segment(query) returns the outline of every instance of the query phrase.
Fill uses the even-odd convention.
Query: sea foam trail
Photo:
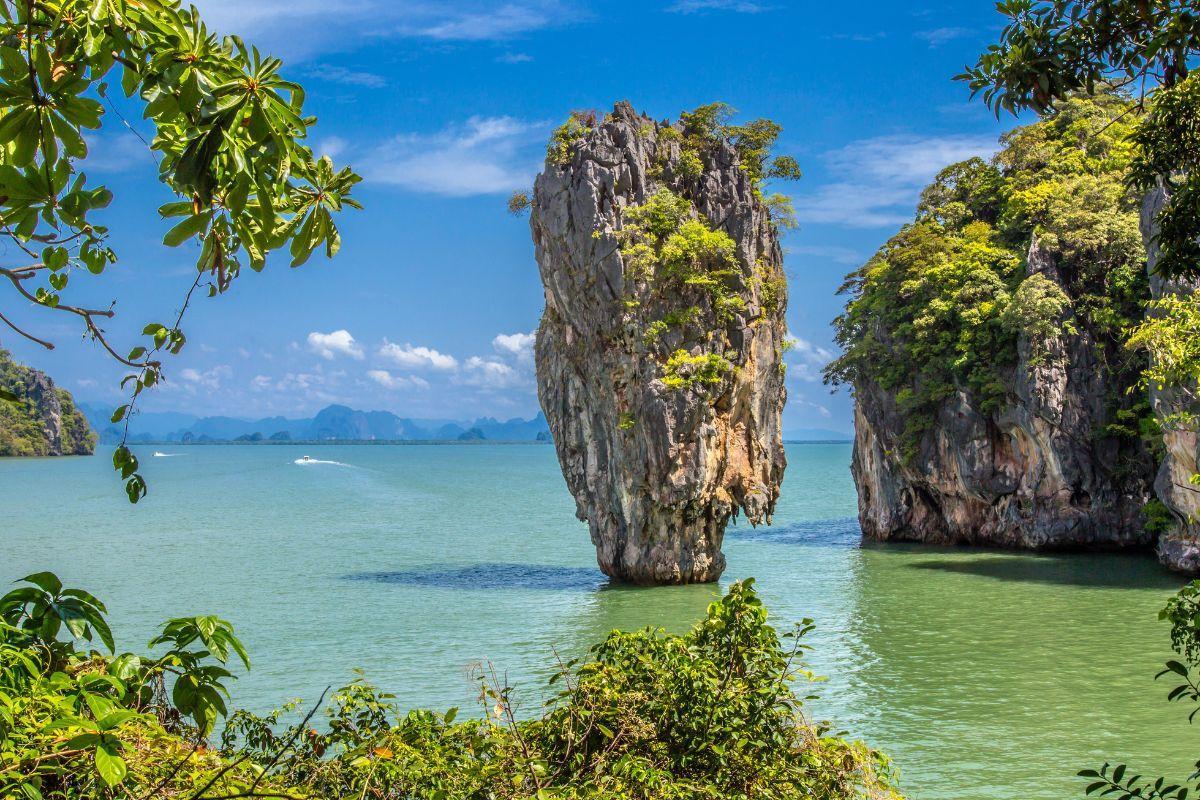
[[[152,455],[155,457],[176,457],[186,455],[182,453],[165,453],[157,451]]]
[[[341,462],[329,460],[309,459],[299,458],[294,460],[294,463],[298,465],[333,465],[346,467],[350,467],[351,465]]]

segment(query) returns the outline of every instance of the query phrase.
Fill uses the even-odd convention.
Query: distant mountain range
[[[801,428],[803,429],[784,430],[783,435],[784,442],[848,442],[853,441],[853,434],[829,429],[813,428]]]
[[[387,411],[360,411],[341,405],[330,405],[311,418],[293,419],[278,416],[254,420],[226,417],[202,417],[172,412],[139,413],[132,418],[130,425],[130,441],[135,443],[168,442],[351,441],[550,441],[550,434],[546,419],[541,413],[529,420],[518,418],[501,421],[491,417],[480,418],[473,421],[444,419],[419,419],[403,418]],[[112,409],[103,404],[83,403],[79,407],[100,436],[101,443],[117,443],[121,436],[121,429],[110,422]]]
[[[541,412],[531,419],[514,418],[502,421],[489,416],[472,420],[405,418],[386,411],[361,411],[342,405],[330,405],[310,418],[292,419],[280,416],[252,420],[223,416],[204,417],[174,412],[136,413],[130,424],[132,443],[168,442],[349,441],[494,441],[500,442],[550,441],[549,425]],[[102,403],[79,403],[78,406],[105,445],[120,441],[121,429],[110,422],[112,408]],[[828,429],[807,428],[784,431],[784,441],[851,441],[851,434]]]

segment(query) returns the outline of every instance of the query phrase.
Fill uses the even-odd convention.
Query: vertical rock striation
[[[1200,575],[1200,488],[1191,483],[1192,476],[1200,472],[1197,431],[1194,426],[1168,423],[1164,427],[1163,437],[1165,453],[1154,484],[1156,494],[1174,518],[1175,527],[1160,536],[1158,544],[1159,559],[1170,569]],[[1142,208],[1141,225],[1145,243],[1152,296],[1156,299],[1172,294],[1190,294],[1200,288],[1196,283],[1163,279],[1154,272],[1160,253],[1154,240],[1157,233],[1155,219],[1168,198],[1164,189],[1158,189],[1147,194]],[[1155,410],[1162,419],[1177,413],[1194,410],[1197,400],[1195,390],[1176,387],[1161,388],[1151,385],[1151,395]]]
[[[622,102],[601,122],[580,126],[560,158],[550,157],[534,188],[531,228],[547,303],[536,341],[538,392],[580,520],[587,520],[601,570],[617,579],[644,585],[716,581],[726,565],[721,546],[725,525],[741,511],[753,525],[771,519],[785,465],[780,426],[785,394],[781,355],[785,342],[786,286],[776,231],[767,207],[732,145],[718,138],[698,151],[684,140],[678,127],[655,122]]]
[[[1116,420],[1107,402],[1112,393],[1111,376],[1103,364],[1120,358],[1120,342],[1105,341],[1079,322],[1071,333],[1061,323],[1053,336],[1039,343],[1039,356],[1034,359],[1029,335],[1018,336],[1016,364],[1005,371],[1006,404],[998,411],[984,410],[972,393],[960,387],[938,410],[933,427],[920,439],[914,458],[899,457],[905,415],[897,406],[895,395],[868,381],[855,382],[855,441],[852,470],[859,492],[860,521],[865,535],[877,540],[903,540],[942,544],[968,544],[1030,549],[1148,546],[1155,537],[1146,532],[1141,510],[1150,496],[1151,459],[1145,449],[1105,434],[1105,427]],[[1027,258],[1027,274],[1043,274],[1073,296],[1079,291],[1063,282],[1058,259],[1042,250],[1034,239]]]

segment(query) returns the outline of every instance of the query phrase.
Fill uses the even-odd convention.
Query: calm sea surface
[[[699,618],[719,590],[714,587],[635,589],[611,586],[596,568],[585,525],[577,521],[551,446],[205,446],[161,448],[175,457],[154,458],[152,446],[138,449],[152,494],[136,508],[126,504],[107,457],[0,461],[0,582],[46,568],[107,601],[120,648],[141,650],[157,624],[170,616],[214,612],[234,622],[250,650],[254,669],[236,682],[233,702],[262,712],[296,696],[314,700],[325,686],[347,682],[358,667],[408,707],[474,707],[468,665],[489,658],[534,707],[555,654],[577,655],[612,629],[659,625],[681,632]],[[789,445],[790,468],[773,528],[732,528],[726,537],[727,581],[754,575],[780,629],[805,616],[817,620],[813,669],[828,677],[810,711],[888,751],[900,766],[903,788],[915,799],[974,798],[1053,800],[1082,796],[1075,772],[1108,759],[1135,763],[1138,772],[1186,777],[1199,739],[1152,678],[1167,654],[1167,630],[1155,614],[1181,582],[1149,558],[1100,555],[1050,556],[860,544],[848,445]],[[332,463],[296,465],[303,453]]]

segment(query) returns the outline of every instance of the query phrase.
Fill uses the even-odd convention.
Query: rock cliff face
[[[852,298],[836,325],[845,354],[826,370],[831,381],[852,384],[856,402],[856,438],[852,466],[863,533],[872,539],[1036,549],[1149,547],[1157,538],[1144,516],[1157,466],[1150,403],[1136,388],[1145,362],[1123,346],[1149,295],[1138,207],[1126,188],[1127,160],[1127,101],[1115,95],[1067,100],[1056,114],[1006,135],[1003,148],[990,162],[974,159],[947,167],[923,193],[916,217],[849,280]]]
[[[1197,433],[1194,427],[1167,425],[1164,430],[1165,453],[1154,484],[1155,493],[1175,518],[1175,528],[1160,535],[1158,546],[1160,560],[1171,569],[1200,575],[1200,488],[1191,483],[1192,476],[1200,472]],[[1148,194],[1143,205],[1141,221],[1147,252],[1152,296],[1157,299],[1171,293],[1191,293],[1200,288],[1197,284],[1166,280],[1153,273],[1159,254],[1154,241],[1157,229],[1153,221],[1169,196],[1161,189]],[[1194,409],[1197,399],[1196,392],[1174,387],[1162,389],[1152,386],[1151,393],[1155,410],[1162,418],[1181,411]]]
[[[15,396],[18,402],[0,398],[0,456],[92,455],[96,438],[83,414],[76,408],[69,393],[56,387],[51,379],[40,371],[13,363],[6,351],[0,349],[0,389]]]
[[[785,465],[780,421],[785,395],[781,355],[785,339],[786,286],[776,231],[763,200],[729,142],[714,139],[698,151],[681,137],[680,129],[635,113],[630,104],[621,103],[602,121],[580,125],[560,158],[551,157],[535,185],[531,226],[547,303],[536,341],[538,392],[580,520],[587,520],[602,570],[615,578],[645,585],[715,581],[726,565],[721,546],[725,525],[741,511],[754,525],[771,519]]]
[[[865,535],[878,540],[907,540],[941,544],[968,544],[1035,549],[1152,545],[1154,537],[1145,531],[1141,510],[1149,498],[1153,463],[1145,449],[1103,434],[1106,426],[1116,420],[1107,401],[1112,391],[1111,378],[1098,355],[1108,349],[1110,360],[1119,356],[1119,342],[1103,341],[1078,320],[1072,333],[1062,323],[1048,341],[1039,342],[1039,355],[1034,359],[1029,336],[1019,336],[1017,364],[1006,372],[1007,401],[1000,411],[984,411],[970,393],[961,389],[939,409],[932,429],[921,439],[914,458],[899,457],[905,415],[898,409],[895,396],[868,382],[856,383],[856,434],[852,471],[859,490],[860,521]],[[1043,251],[1035,240],[1028,251],[1028,273],[1044,275],[1072,295],[1072,288],[1063,279],[1058,260]]]

